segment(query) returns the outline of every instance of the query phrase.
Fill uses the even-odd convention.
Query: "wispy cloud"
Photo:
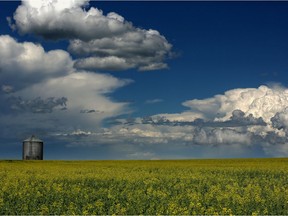
[[[152,104],[159,103],[163,102],[163,99],[149,99],[151,100],[146,100],[145,103],[148,104]]]
[[[8,94],[13,92],[14,90],[13,86],[9,85],[2,85],[2,87],[1,87],[3,92]]]

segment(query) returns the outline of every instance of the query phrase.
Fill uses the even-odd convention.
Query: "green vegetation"
[[[0,161],[0,215],[18,214],[25,215],[31,214],[82,215],[116,214],[125,215],[143,214],[148,215],[162,214],[176,215],[206,214],[267,215],[288,215],[288,159],[236,159],[234,160],[189,160],[167,161]]]

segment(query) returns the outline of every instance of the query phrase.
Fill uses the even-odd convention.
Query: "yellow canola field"
[[[288,159],[229,159],[225,160],[209,160],[143,161],[0,161],[0,215],[46,215],[50,214],[57,215],[133,215],[137,214],[152,215],[197,215],[201,214],[218,215],[288,215]]]

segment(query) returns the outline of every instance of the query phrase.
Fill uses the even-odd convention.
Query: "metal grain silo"
[[[23,154],[22,156],[23,160],[43,160],[43,141],[39,139],[33,135],[31,137],[23,141]]]

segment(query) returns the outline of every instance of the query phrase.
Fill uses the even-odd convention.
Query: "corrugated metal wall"
[[[43,160],[43,142],[24,141],[23,144],[23,160]]]

